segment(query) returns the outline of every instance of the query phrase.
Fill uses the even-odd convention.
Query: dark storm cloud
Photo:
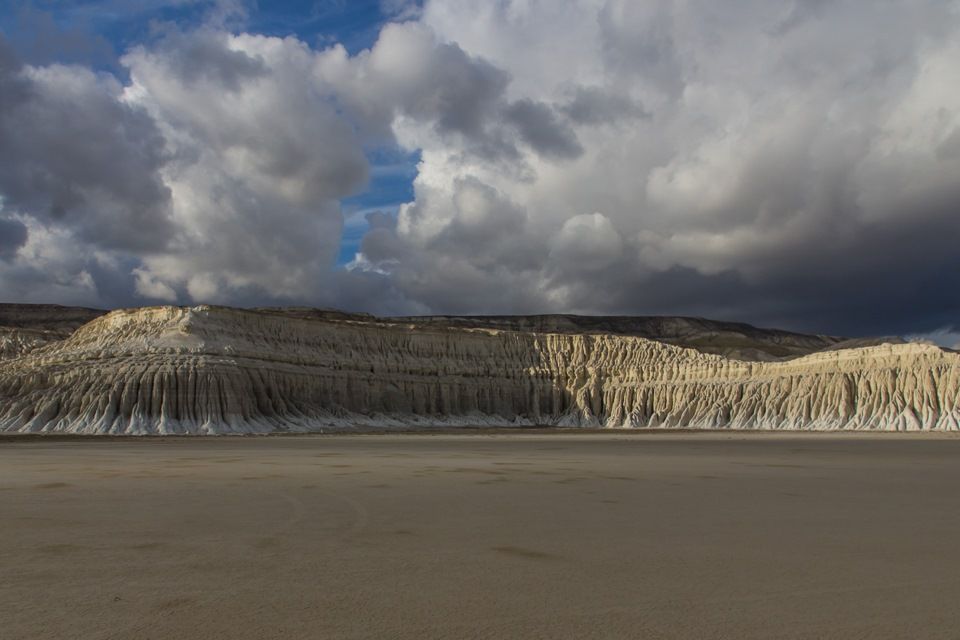
[[[486,117],[502,94],[508,79],[505,73],[482,61],[471,60],[457,45],[442,44],[431,55],[433,63],[427,72],[430,81],[424,90],[408,97],[407,111],[417,117],[433,119],[437,124],[438,129],[444,132],[457,132],[469,137],[480,135]]]
[[[13,49],[9,44],[2,33],[0,33],[0,115],[6,114],[24,102],[29,96],[30,91],[29,84],[19,73],[23,65]]]
[[[596,125],[617,123],[625,119],[650,118],[651,114],[644,110],[643,106],[628,96],[598,87],[577,87],[568,102],[561,107],[562,112],[576,124]]]
[[[296,39],[229,32],[211,21],[196,29],[163,27],[158,37],[121,57],[130,82],[80,67],[23,65],[0,43],[0,291],[4,296],[122,301],[139,294],[145,301],[318,304],[392,313],[503,313],[544,312],[688,314],[839,334],[926,332],[958,324],[960,218],[960,16],[951,2],[889,3],[870,13],[854,0],[801,0],[545,2],[446,0],[425,3],[413,21],[385,26],[373,48],[352,55],[338,45],[319,51]],[[334,268],[343,222],[339,202],[362,191],[370,172],[364,151],[386,144],[419,151],[414,197],[394,215],[370,215],[358,256],[345,272]]]
[[[384,228],[393,229],[396,227],[396,220],[394,216],[382,211],[374,211],[366,214],[365,218],[370,229]]]
[[[522,140],[532,148],[539,155],[561,159],[573,159],[582,154],[583,150],[578,141],[574,132],[563,124],[548,105],[525,99],[511,103],[503,110],[504,118],[516,128]]]
[[[252,56],[242,51],[230,49],[227,42],[228,37],[226,33],[207,30],[202,30],[185,34],[179,31],[168,29],[161,45],[166,64],[172,74],[186,83],[193,83],[202,81],[211,82],[229,91],[238,92],[242,83],[269,73],[261,58]]]
[[[7,259],[13,256],[19,248],[26,243],[28,234],[26,226],[19,221],[0,218],[0,259]]]
[[[146,113],[123,103],[119,97],[120,88],[112,79],[79,67],[56,66],[43,68],[23,67],[0,39],[0,167],[0,190],[4,209],[33,217],[47,224],[61,225],[74,229],[80,238],[105,248],[148,250],[161,248],[169,237],[169,193],[157,173],[163,163],[163,141],[152,119]]]
[[[857,2],[743,1],[730,4],[608,1],[599,9],[587,3],[567,3],[547,11],[535,3],[506,2],[483,10],[464,0],[426,5],[422,20],[474,57],[488,59],[511,75],[508,105],[536,105],[519,119],[505,107],[502,120],[517,130],[519,159],[480,153],[443,141],[426,141],[414,203],[402,208],[395,234],[382,232],[370,261],[413,299],[437,311],[695,314],[807,330],[847,334],[923,332],[957,325],[960,259],[954,246],[960,234],[960,96],[957,66],[960,14],[940,3],[895,4],[868,16]],[[578,163],[537,163],[561,138],[553,124],[565,123],[582,152]],[[469,179],[498,194],[499,206],[491,209],[483,198],[456,199]],[[489,243],[465,233],[464,219],[479,229],[507,229],[502,238]],[[579,54],[566,56],[554,46],[560,38]],[[495,249],[505,247],[529,260],[509,260]],[[554,51],[555,56],[524,55],[522,51]]]
[[[763,260],[757,272],[746,275],[732,268],[709,273],[678,265],[651,272],[632,262],[630,252],[600,273],[565,271],[555,285],[565,287],[568,305],[583,312],[695,315],[721,319],[750,321],[760,325],[847,336],[904,334],[960,326],[960,299],[953,293],[960,290],[960,256],[955,247],[960,233],[960,188],[894,203],[895,209],[910,211],[910,217],[895,217],[856,225],[853,231],[833,238],[831,228],[823,228],[814,242]]]
[[[655,85],[671,96],[678,97],[685,83],[685,72],[674,36],[675,32],[673,12],[669,2],[619,2],[606,2],[597,17],[601,34],[600,47],[607,65],[610,69],[639,81]]]
[[[321,78],[330,85],[333,95],[344,111],[365,134],[381,138],[393,139],[392,125],[398,115],[427,125],[439,135],[465,148],[483,148],[505,144],[492,129],[504,101],[504,92],[510,81],[509,74],[483,60],[471,56],[455,43],[438,42],[432,32],[413,23],[386,25],[373,49],[348,60],[344,48],[335,47],[320,56],[318,68]]]

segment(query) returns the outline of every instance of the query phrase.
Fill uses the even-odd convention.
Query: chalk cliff
[[[884,344],[855,348],[829,348],[800,357],[775,362],[743,361],[639,337],[598,333],[544,333],[385,320],[366,316],[321,316],[273,311],[250,311],[205,306],[192,308],[160,307],[115,311],[89,321],[64,339],[33,347],[0,363],[0,431],[144,434],[294,431],[378,426],[539,424],[576,426],[807,429],[955,430],[960,428],[960,354],[924,344]]]

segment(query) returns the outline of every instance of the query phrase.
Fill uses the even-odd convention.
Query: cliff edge
[[[542,332],[429,321],[272,310],[246,310],[201,306],[119,310],[95,317],[66,337],[27,349],[0,363],[0,431],[120,434],[210,434],[425,425],[536,425],[757,429],[957,430],[960,426],[960,355],[930,345],[885,343],[853,348],[836,348],[837,339],[813,337],[829,344],[807,355],[772,362],[739,360],[640,336],[605,333]]]

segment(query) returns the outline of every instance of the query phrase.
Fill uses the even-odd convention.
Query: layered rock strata
[[[760,429],[800,429],[955,430],[960,428],[960,354],[921,344],[890,344],[825,351],[782,362],[743,362],[638,337],[600,334],[565,334],[438,327],[375,321],[332,320],[212,307],[159,307],[116,311],[87,323],[66,339],[33,349],[0,364],[0,427],[2,431],[136,434],[269,432],[410,425],[538,425]]]

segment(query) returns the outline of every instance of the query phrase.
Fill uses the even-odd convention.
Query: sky
[[[543,313],[690,315],[839,335],[912,335],[950,344],[960,340],[960,5],[959,0],[644,0],[281,0],[11,0],[0,5],[0,300],[119,307],[155,304],[310,305],[389,315]]]

